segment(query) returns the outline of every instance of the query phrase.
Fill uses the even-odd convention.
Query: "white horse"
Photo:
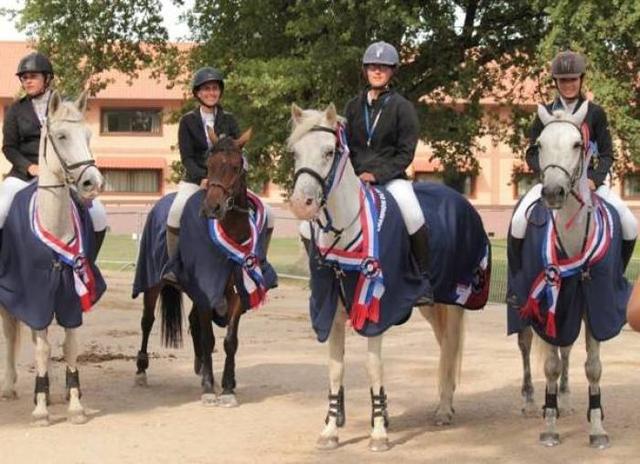
[[[92,200],[102,191],[104,180],[96,166],[89,147],[90,131],[84,119],[87,102],[87,92],[82,93],[75,102],[63,102],[58,92],[54,91],[50,100],[47,113],[47,121],[42,130],[39,155],[38,193],[36,199],[35,206],[42,227],[67,244],[75,237],[71,213],[70,187],[74,186],[81,199]],[[35,405],[32,415],[36,425],[49,425],[49,380],[47,372],[50,359],[51,346],[47,338],[47,329],[33,331],[36,370]],[[76,329],[65,329],[63,351],[67,368],[66,373],[67,395],[69,401],[68,420],[76,425],[87,421],[84,409],[80,401],[81,393],[77,366],[78,346]],[[6,343],[5,372],[1,395],[4,400],[17,398],[15,384],[17,379],[16,366],[16,355],[19,345],[19,321],[8,311],[0,305]],[[4,246],[12,246],[5,239]]]
[[[292,212],[301,220],[313,220],[321,213],[324,184],[332,165],[338,124],[341,120],[332,103],[325,111],[303,110],[294,104],[292,108],[293,132],[288,143],[295,156],[295,171],[312,171],[316,173],[297,176],[291,201]],[[454,412],[452,402],[462,357],[463,339],[463,311],[459,306],[436,305],[420,307],[421,313],[431,324],[440,347],[439,382],[440,402],[435,413],[435,423],[439,425],[451,424]],[[348,317],[343,304],[339,303],[328,338],[329,358],[329,411],[316,445],[321,449],[333,449],[339,445],[338,430],[345,422],[343,389],[345,333]],[[327,196],[325,208],[332,218],[334,232],[321,233],[326,236],[317,240],[332,243],[336,249],[344,249],[361,232],[360,222],[352,219],[360,214],[358,199],[361,184],[351,165],[347,162],[341,181]],[[383,386],[382,335],[367,338],[368,351],[367,366],[371,390],[372,410],[372,425],[369,447],[372,451],[383,451],[389,449],[387,404]]]
[[[585,154],[581,125],[587,113],[588,106],[585,102],[574,115],[559,111],[550,114],[545,107],[539,106],[538,115],[545,127],[537,140],[541,173],[541,196],[545,206],[551,210],[558,243],[569,258],[584,256],[587,239],[594,230],[595,224],[594,204],[586,176],[588,159]],[[545,403],[543,410],[545,429],[540,435],[540,443],[546,446],[556,446],[561,442],[557,427],[558,410],[571,410],[568,398],[568,363],[571,346],[559,347],[540,338],[546,381]],[[594,337],[583,309],[582,317],[584,321],[587,356],[585,370],[589,385],[589,402],[588,419],[590,423],[590,443],[592,447],[603,448],[609,446],[609,437],[602,424],[603,416],[600,401],[600,381],[602,369],[599,352],[600,344]],[[524,371],[523,394],[525,401],[523,412],[531,412],[533,404],[533,389],[529,361],[532,336],[532,327],[528,327],[519,334],[518,342],[523,356]],[[558,405],[558,392],[562,401]],[[528,266],[523,259],[522,267]]]

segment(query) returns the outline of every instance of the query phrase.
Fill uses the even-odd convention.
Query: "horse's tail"
[[[183,312],[182,297],[182,292],[171,285],[163,285],[160,295],[162,316],[161,333],[161,338],[164,346],[174,348],[181,348],[183,343],[182,334],[182,316]]]

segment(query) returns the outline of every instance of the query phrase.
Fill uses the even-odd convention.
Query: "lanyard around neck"
[[[371,143],[372,138],[378,123],[384,107],[388,100],[390,95],[386,95],[383,100],[377,113],[372,123],[370,120],[372,115],[370,115],[369,110],[369,105],[366,98],[364,104],[365,127],[367,134],[367,147],[369,147]]]

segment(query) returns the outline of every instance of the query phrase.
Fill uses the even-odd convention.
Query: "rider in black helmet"
[[[604,183],[613,162],[613,147],[606,114],[602,107],[590,101],[586,103],[586,99],[582,93],[582,87],[586,70],[586,60],[581,54],[568,50],[557,53],[551,63],[551,75],[557,91],[556,98],[546,106],[548,111],[562,110],[575,113],[583,104],[588,104],[587,114],[583,123],[588,128],[591,162],[588,167],[587,175],[590,189],[615,207],[620,217],[623,237],[622,246],[623,261],[625,268],[631,258],[636,241],[638,224],[634,215],[618,196]],[[515,268],[519,267],[519,259],[528,221],[527,215],[531,205],[540,198],[542,184],[537,184],[528,191],[514,212],[510,229],[509,244],[515,258]],[[526,162],[534,174],[538,175],[540,171],[537,141],[544,127],[537,115],[529,135],[530,145],[526,152]]]
[[[54,78],[53,66],[48,58],[40,52],[33,52],[21,58],[15,75],[19,78],[25,96],[11,105],[7,110],[3,125],[3,153],[12,166],[11,170],[0,186],[0,230],[4,225],[11,204],[16,193],[36,180],[38,173],[39,149],[41,130],[46,121],[48,104],[51,93],[50,87]],[[96,198],[89,209],[96,235],[96,251],[100,248],[106,232],[106,213],[102,204]]]

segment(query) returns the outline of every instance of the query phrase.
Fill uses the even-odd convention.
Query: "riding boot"
[[[430,277],[429,267],[430,263],[429,238],[428,229],[425,223],[415,233],[410,235],[410,244],[411,252],[415,262],[419,275],[423,278],[428,280]],[[418,306],[434,304],[434,298],[431,286],[430,284],[427,294],[421,296],[416,303]]]
[[[274,229],[272,226],[271,228],[267,228],[266,233],[264,244],[264,249],[265,257],[267,256]]]
[[[2,241],[3,233],[3,229],[0,229],[0,250],[2,247]]]
[[[168,257],[168,262],[170,262],[175,256],[177,254],[179,242],[179,228],[175,228],[167,225],[166,232],[166,241]],[[162,279],[167,283],[174,285],[178,285],[177,277],[172,271],[164,272]]]
[[[509,233],[507,240],[507,245],[508,261],[510,269],[510,272],[519,272],[522,267],[522,251],[524,239],[516,238]]]
[[[95,243],[94,256],[92,257],[94,262],[97,261],[98,256],[103,244],[106,234],[106,229],[104,229],[100,231],[94,231],[94,237]]]
[[[634,249],[636,241],[635,237],[634,239],[628,240],[622,240],[622,254],[623,270],[627,271],[626,270],[629,263],[633,254]]]

